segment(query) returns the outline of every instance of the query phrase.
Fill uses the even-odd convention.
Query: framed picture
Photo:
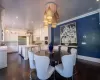
[[[77,39],[76,28],[76,23],[74,22],[72,23],[66,24],[61,26],[60,29],[60,43],[63,44],[76,43],[77,43]]]

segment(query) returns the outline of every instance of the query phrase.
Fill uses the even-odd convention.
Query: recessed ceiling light
[[[15,22],[12,23],[15,24]]]
[[[33,21],[30,22],[33,23]]]
[[[95,0],[98,2],[100,0]]]
[[[16,16],[16,19],[18,19],[18,16]]]

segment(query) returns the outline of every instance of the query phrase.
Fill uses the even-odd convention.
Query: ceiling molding
[[[100,9],[97,9],[97,10],[90,12],[87,13],[73,18],[63,21],[57,24],[57,26],[62,24],[70,22],[78,19],[83,18],[87,16],[89,16],[100,12]]]

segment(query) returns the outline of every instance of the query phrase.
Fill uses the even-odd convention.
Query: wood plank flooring
[[[0,69],[0,80],[30,80],[30,77],[29,79],[30,75],[30,72],[29,65],[28,61],[24,61],[18,54],[19,53],[11,53],[13,54],[8,54],[8,67],[3,69]],[[76,68],[75,68],[77,73],[78,74],[74,75],[74,80],[100,80],[100,64],[89,62],[81,60],[77,60]],[[55,77],[56,75],[56,80],[62,80],[65,78],[62,78],[56,71],[56,73]],[[53,80],[53,76],[52,74],[51,80]]]

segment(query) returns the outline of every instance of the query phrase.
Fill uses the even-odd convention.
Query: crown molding
[[[62,24],[70,22],[75,20],[89,16],[97,13],[100,13],[100,9],[97,9],[97,10],[90,12],[87,13],[73,18],[63,21],[58,23],[57,26]]]

